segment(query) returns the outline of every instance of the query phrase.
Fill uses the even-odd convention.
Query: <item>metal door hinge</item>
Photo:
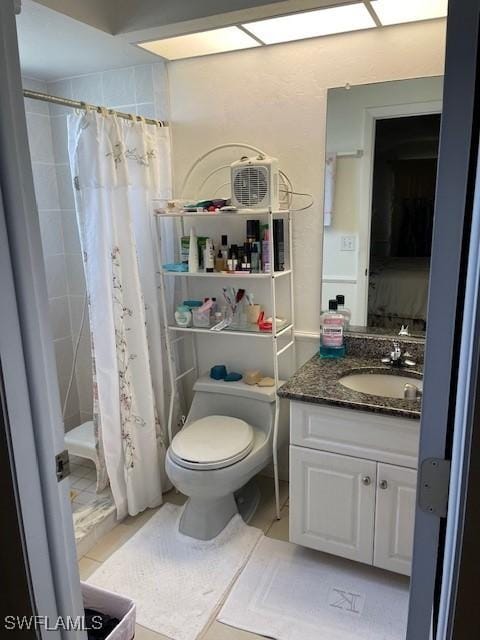
[[[70,475],[70,464],[68,450],[65,450],[55,456],[57,481],[59,482],[65,478]]]
[[[447,513],[451,461],[437,458],[427,458],[421,462],[420,469],[419,496],[418,498],[419,506],[423,511],[433,514],[441,518],[445,518]]]

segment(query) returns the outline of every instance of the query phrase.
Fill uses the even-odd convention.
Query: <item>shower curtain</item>
[[[151,199],[171,197],[170,141],[168,128],[131,120],[122,120],[105,112],[88,111],[70,115],[68,121],[69,155],[75,194],[76,210],[83,255],[89,308],[94,378],[94,421],[100,472],[97,482],[98,490],[110,483],[118,518],[160,505],[168,483],[164,469],[166,445],[165,422],[165,382],[162,339],[156,288],[156,266],[151,227]],[[173,248],[171,240],[164,248],[166,259]]]

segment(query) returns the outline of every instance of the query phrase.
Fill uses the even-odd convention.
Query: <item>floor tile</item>
[[[87,556],[92,559],[102,562],[106,559],[132,536],[134,532],[133,528],[121,523],[102,537],[88,552]]]
[[[88,487],[92,484],[92,481],[86,477],[81,477],[78,479],[74,480],[73,484],[73,488],[78,490],[82,490],[87,488]]]
[[[101,566],[101,563],[85,556],[79,560],[79,568],[80,576],[81,580],[86,580],[95,570]]]
[[[129,516],[121,522],[124,525],[132,528],[132,531],[137,531],[158,511],[161,507],[154,509],[147,509],[135,516]]]
[[[217,621],[215,621],[206,631],[201,637],[201,640],[265,640],[265,636],[260,636],[222,624]]]
[[[78,479],[87,477],[91,470],[90,468],[82,465],[78,465],[72,473],[72,478]]]
[[[171,640],[167,636],[157,633],[139,625],[136,625],[135,640]]]
[[[95,532],[96,531],[92,530],[84,536],[81,540],[77,541],[76,545],[77,551],[77,558],[82,558],[87,552],[89,550],[94,546],[95,542]]]
[[[259,487],[261,495],[260,503],[255,514],[249,523],[250,525],[261,529],[265,532],[271,525],[276,515],[274,488],[274,479],[264,476],[257,476],[256,481]],[[288,498],[288,483],[280,480],[280,505],[282,508]]]
[[[281,512],[280,516],[281,516],[280,520],[274,519],[270,527],[266,532],[266,536],[272,538],[283,541],[289,541],[289,511],[288,507],[284,507]]]
[[[92,494],[87,492],[80,491],[74,498],[73,501],[74,504],[79,504],[86,505],[95,500],[95,495]]]
[[[175,489],[173,489],[163,495],[164,501],[173,504],[181,506],[185,503],[188,498],[184,495],[179,492]]]

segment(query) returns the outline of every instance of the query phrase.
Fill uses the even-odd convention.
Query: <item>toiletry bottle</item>
[[[221,249],[219,249],[218,253],[215,259],[215,271],[217,272],[221,272],[225,270],[226,270],[226,263],[223,257]]]
[[[260,269],[259,255],[258,250],[257,243],[253,243],[252,245],[250,257],[251,261],[251,272],[254,273],[259,273]]]
[[[236,271],[237,269],[238,255],[238,247],[236,244],[232,244],[230,248],[229,255],[230,262],[229,263],[229,271]]]
[[[189,259],[189,244],[190,240],[189,236],[182,236],[180,240],[180,263],[188,265]]]
[[[181,305],[177,307],[174,316],[175,316],[175,320],[178,326],[183,327],[190,327],[192,320],[192,315],[191,311],[189,307],[185,305]]]
[[[336,358],[345,356],[344,333],[345,317],[337,311],[337,300],[329,300],[329,310],[323,313],[321,317],[320,344],[320,357],[325,358]]]
[[[257,251],[258,257],[259,268],[259,272],[261,271],[262,259],[262,243],[259,241],[255,241],[257,242],[252,243],[252,250],[254,245],[255,246]]]
[[[204,251],[204,266],[205,272],[209,273],[213,273],[214,269],[215,258],[213,242],[209,237],[206,241],[206,245]]]
[[[192,273],[194,272],[198,272],[199,268],[199,260],[198,243],[193,226],[190,231],[189,247],[188,264],[188,271]]]
[[[348,330],[350,326],[351,316],[351,312],[349,308],[345,307],[345,296],[341,294],[336,296],[338,312],[344,316],[345,320],[345,330]]]
[[[262,270],[267,273],[270,272],[271,266],[270,246],[269,235],[269,230],[268,225],[265,225],[264,230],[262,244]]]
[[[281,219],[274,219],[273,222],[273,231],[274,253],[274,271],[284,271],[285,267],[285,254],[284,231],[284,221]]]
[[[247,242],[251,244],[252,243],[260,240],[260,220],[247,220],[246,227]]]
[[[225,268],[226,267],[228,258],[229,257],[228,252],[228,236],[226,235],[222,235],[221,238],[221,248],[222,256],[224,260],[225,264]]]

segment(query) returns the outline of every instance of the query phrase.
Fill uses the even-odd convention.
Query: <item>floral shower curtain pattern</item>
[[[68,116],[70,166],[74,182],[77,217],[83,254],[89,307],[94,379],[94,420],[101,473],[96,483],[99,489],[109,482],[119,518],[127,514],[135,515],[146,508],[160,505],[168,482],[164,470],[166,443],[164,416],[164,364],[162,360],[161,327],[156,293],[154,248],[150,231],[151,198],[170,198],[171,179],[169,128],[134,121],[122,120],[113,115],[89,111]]]

